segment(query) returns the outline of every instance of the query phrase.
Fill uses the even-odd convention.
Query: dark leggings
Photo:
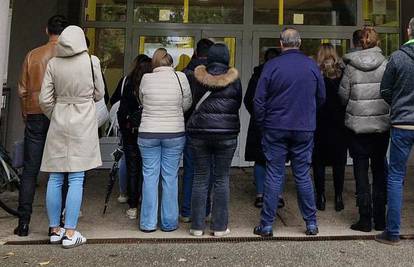
[[[345,164],[336,164],[332,166],[333,172],[334,188],[335,192],[335,196],[339,196],[342,195],[344,184],[344,183]],[[325,172],[326,166],[321,164],[315,163],[314,162],[313,167],[314,177],[316,192],[319,196],[320,195],[325,193]]]

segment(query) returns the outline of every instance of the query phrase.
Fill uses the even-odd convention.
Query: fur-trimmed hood
[[[214,88],[222,88],[227,86],[231,84],[236,81],[239,77],[239,74],[236,68],[229,68],[227,72],[223,74],[218,75],[214,75],[210,74],[207,70],[207,67],[203,65],[199,65],[195,70],[194,75],[198,82],[209,87]]]

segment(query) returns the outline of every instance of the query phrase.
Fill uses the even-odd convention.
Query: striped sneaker
[[[81,235],[78,231],[75,231],[75,232],[71,238],[69,238],[66,234],[62,239],[62,244],[63,248],[73,248],[82,245],[86,243],[87,239]]]
[[[61,244],[62,242],[62,240],[65,234],[65,230],[64,228],[60,228],[59,232],[55,233],[57,232],[51,232],[50,235],[50,243],[53,244]]]

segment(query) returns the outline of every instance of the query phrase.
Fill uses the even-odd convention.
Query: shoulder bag
[[[97,102],[96,103],[96,114],[98,123],[98,127],[100,127],[104,125],[109,119],[109,112],[107,106],[106,106],[104,98],[103,98]],[[91,68],[92,72],[92,76],[94,88],[94,92],[96,88],[95,85],[94,69],[93,67],[92,58],[90,57]]]

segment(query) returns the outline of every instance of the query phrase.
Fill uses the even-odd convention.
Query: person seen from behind
[[[54,244],[61,244],[65,248],[71,248],[84,244],[87,240],[76,229],[82,200],[85,171],[96,168],[102,164],[99,145],[98,129],[95,103],[104,97],[104,85],[99,61],[96,57],[92,58],[89,56],[83,30],[76,26],[69,26],[62,33],[58,40],[56,57],[49,61],[39,97],[39,103],[43,112],[51,121],[46,140],[45,149],[42,161],[41,171],[50,173],[46,196],[46,204],[49,221],[49,225],[52,229],[52,234],[49,241]],[[66,200],[65,227],[60,227],[60,215],[62,211],[62,186],[65,173],[68,173],[69,186]]]
[[[298,204],[306,225],[306,235],[318,235],[318,230],[314,191],[310,171],[312,156],[314,132],[316,127],[316,109],[325,103],[325,88],[324,81],[319,68],[315,61],[308,57],[300,51],[301,39],[299,32],[293,28],[285,28],[280,35],[280,40],[282,51],[280,56],[269,61],[265,66],[259,81],[254,101],[254,107],[256,123],[263,133],[263,149],[266,159],[266,173],[264,187],[264,199],[260,223],[254,230],[254,234],[264,237],[273,236],[273,224],[276,217],[278,198],[282,192],[285,179],[285,168],[286,158],[290,158],[298,192]]]
[[[390,161],[387,194],[388,198],[387,203],[388,208],[386,228],[384,232],[376,237],[377,241],[388,244],[398,244],[400,240],[401,211],[402,207],[404,179],[406,175],[406,166],[414,141],[414,42],[414,17],[409,22],[408,31],[409,41],[403,45],[400,49],[392,54],[384,74],[381,85],[381,94],[385,101],[391,105],[391,122],[392,126],[391,131]]]
[[[35,193],[36,183],[39,172],[50,121],[43,113],[39,105],[39,96],[43,80],[47,65],[50,59],[56,55],[56,48],[58,41],[58,37],[68,24],[67,19],[59,14],[50,18],[47,24],[46,33],[49,38],[48,43],[31,51],[27,54],[22,67],[21,76],[18,85],[18,91],[21,102],[22,116],[25,123],[24,144],[24,161],[23,172],[20,183],[18,211],[20,215],[18,224],[13,233],[20,236],[27,236],[29,232],[29,227],[32,211],[32,207]]]
[[[373,27],[365,27],[362,31],[362,50],[346,54],[344,60],[347,64],[340,86],[339,93],[342,102],[346,107],[345,124],[349,131],[349,151],[353,160],[354,174],[356,182],[357,204],[359,211],[359,220],[350,227],[356,231],[371,232],[373,217],[375,230],[380,231],[385,229],[386,193],[386,183],[387,163],[386,154],[388,149],[390,121],[389,116],[389,106],[382,98],[380,94],[380,85],[387,63],[382,51],[378,46],[379,42],[379,36]],[[371,166],[373,180],[372,193],[368,172]]]
[[[317,62],[323,75],[326,89],[326,102],[317,112],[317,120],[314,140],[313,163],[313,169],[316,193],[316,206],[318,210],[325,210],[326,197],[325,196],[325,170],[327,166],[332,166],[335,196],[335,210],[340,211],[344,209],[342,196],[344,184],[345,167],[347,160],[347,142],[346,129],[344,123],[345,113],[345,109],[341,102],[338,92],[343,70],[343,65],[332,44],[328,43],[320,46],[317,56]]]
[[[190,145],[190,137],[187,132],[186,137],[186,142],[183,153],[183,179],[182,186],[183,190],[180,215],[180,220],[185,223],[191,222],[191,204],[192,188],[192,184],[194,177],[194,163]],[[201,65],[207,65],[207,58],[210,47],[214,44],[211,40],[207,39],[201,39],[197,44],[196,52],[188,65],[183,71],[186,75],[191,87],[194,79],[194,72],[197,67]],[[189,118],[194,111],[194,104],[193,107],[185,113],[185,120],[187,124]],[[208,197],[206,211],[206,217],[210,214],[211,207],[210,194]]]
[[[206,225],[206,208],[210,184],[213,183],[211,188],[213,197],[212,212],[212,217],[210,228],[214,236],[219,237],[231,233],[228,225],[229,209],[229,197],[230,193],[229,180],[231,163],[237,146],[237,139],[240,129],[239,111],[242,100],[242,89],[238,71],[229,66],[230,54],[226,45],[221,43],[212,45],[208,53],[207,65],[198,66],[195,70],[192,85],[195,108],[187,124],[187,131],[190,138],[190,144],[192,151],[194,166],[194,175],[191,206],[192,220],[190,234],[196,236],[203,236]]]
[[[162,231],[169,232],[176,230],[178,226],[179,209],[178,204],[178,173],[181,156],[185,145],[185,131],[184,114],[191,106],[192,102],[191,89],[185,74],[174,70],[172,56],[163,48],[158,48],[154,54],[152,60],[153,73],[147,73],[142,78],[139,91],[139,98],[143,105],[142,120],[139,128],[138,143],[143,162],[143,175],[142,198],[140,222],[140,230],[147,233],[156,231],[158,224],[158,205],[159,179],[162,178],[162,186],[160,226]]]
[[[151,58],[145,55],[139,55],[135,58],[133,68],[129,75],[119,81],[117,90],[122,91],[121,95],[120,105],[117,114],[122,140],[122,144],[127,171],[126,187],[127,191],[127,200],[129,207],[127,211],[127,216],[131,219],[137,219],[139,200],[141,194],[142,184],[142,158],[137,144],[138,136],[138,132],[140,124],[141,104],[139,100],[139,89],[143,75],[152,72]],[[123,88],[118,88],[123,86]]]
[[[249,81],[248,87],[244,99],[244,104],[250,115],[250,119],[246,143],[245,158],[246,161],[255,161],[254,170],[254,180],[256,188],[256,198],[254,204],[257,208],[262,208],[263,204],[263,199],[264,185],[266,166],[266,160],[263,153],[261,141],[262,141],[262,134],[258,126],[256,125],[254,115],[254,98],[258,82],[265,65],[268,61],[280,55],[279,49],[275,48],[270,48],[265,53],[265,63],[254,68],[254,72]],[[278,204],[280,208],[284,206],[284,201],[281,197]]]

